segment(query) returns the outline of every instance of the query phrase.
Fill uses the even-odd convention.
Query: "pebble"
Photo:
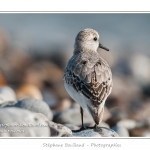
[[[119,135],[114,131],[108,128],[102,127],[98,127],[95,129],[89,129],[83,130],[79,132],[73,132],[73,136],[78,137],[118,137]]]
[[[117,125],[111,128],[121,137],[129,137],[129,133],[128,130],[123,126]]]
[[[50,135],[50,130],[47,123],[40,118],[37,114],[31,112],[31,111],[23,109],[12,107],[8,107],[10,108],[0,108],[0,117],[0,130],[4,132],[0,132],[0,136],[3,137],[49,137]],[[2,126],[2,124],[4,125],[6,126]],[[44,127],[41,127],[42,126]]]
[[[6,107],[10,107],[16,104],[18,102],[16,101],[5,101],[1,103],[0,104],[0,108]]]
[[[1,87],[0,88],[0,94],[3,99],[3,101],[16,101],[16,95],[13,89],[7,86],[3,86]]]
[[[125,119],[120,121],[117,123],[117,125],[125,127],[127,129],[132,129],[136,127],[137,126],[137,122],[133,120],[129,119]]]
[[[55,137],[60,137],[64,135],[64,136],[69,135],[67,136],[72,136],[72,131],[67,127],[61,124],[58,124],[51,121],[49,121],[47,122],[50,128],[51,132],[51,136],[53,137],[57,136]]]
[[[73,136],[76,137],[100,137],[102,136],[98,133],[93,131],[95,130],[92,129],[86,129],[88,130],[84,130],[79,132],[73,132]]]
[[[0,107],[16,107],[26,109],[36,113],[41,113],[45,115],[48,119],[48,120],[52,120],[53,116],[52,112],[48,105],[43,101],[40,101],[35,99],[29,98],[24,98],[26,99],[19,100],[16,102],[11,102],[11,101],[4,103],[1,104]]]
[[[38,87],[33,84],[31,84],[27,83],[29,84],[24,84],[17,89],[16,94],[18,99],[29,98],[33,98],[37,100],[43,100],[42,94]]]
[[[48,121],[47,117],[40,113],[34,113],[36,114],[44,121],[49,125],[49,128],[51,132],[51,136],[53,137],[57,136],[58,137],[72,137],[73,135],[72,136],[72,131],[65,125],[66,126],[59,124],[55,123],[51,121]]]
[[[144,131],[142,135],[142,137],[150,137],[150,131]]]

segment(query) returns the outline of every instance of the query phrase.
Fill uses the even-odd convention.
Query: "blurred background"
[[[15,100],[28,97],[37,99],[38,100],[44,100],[52,110],[54,115],[53,121],[58,123],[69,124],[81,125],[79,106],[70,98],[65,89],[63,83],[63,73],[67,62],[72,55],[73,51],[74,40],[78,32],[86,28],[92,28],[98,31],[101,43],[110,49],[110,53],[99,49],[99,54],[107,61],[111,68],[113,75],[113,80],[114,84],[112,92],[106,102],[105,112],[103,122],[103,126],[108,126],[117,132],[121,136],[150,136],[150,14],[126,14],[108,14],[101,13],[99,14],[69,14],[49,13],[37,14],[19,14],[21,13],[6,14],[0,13],[0,84],[1,88],[0,95],[0,101],[6,99],[10,99],[6,89],[6,95],[3,87],[11,88],[14,92]],[[85,117],[85,123],[88,125],[93,125],[93,122],[87,114]],[[63,120],[61,115],[67,113],[69,119],[76,118],[75,122],[71,122],[74,120]]]

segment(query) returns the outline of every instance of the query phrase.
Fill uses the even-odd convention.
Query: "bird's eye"
[[[97,37],[96,38],[95,36],[94,41],[97,41]]]

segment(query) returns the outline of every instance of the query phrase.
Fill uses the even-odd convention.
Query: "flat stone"
[[[45,115],[49,120],[52,120],[53,116],[52,112],[48,105],[43,101],[38,100],[30,98],[24,98],[26,99],[19,100],[16,102],[10,102],[12,101],[0,104],[0,107],[16,107],[26,109],[36,113],[41,113]]]
[[[38,115],[28,110],[12,107],[8,107],[4,108],[0,108],[0,132],[1,130],[0,135],[2,137],[49,137],[50,135],[50,130],[47,123],[41,119]]]
[[[51,132],[51,136],[55,137],[55,136],[59,137],[64,136],[72,136],[72,131],[67,127],[61,124],[58,124],[51,121],[49,121],[47,122],[50,128]]]
[[[73,136],[76,137],[101,137],[101,136],[98,132],[94,132],[94,130],[92,129],[86,129],[88,130],[84,130],[79,132],[73,132]]]
[[[116,132],[109,128],[103,127],[98,127],[95,129],[89,129],[83,130],[79,132],[73,132],[73,136],[78,137],[118,137],[119,136]]]

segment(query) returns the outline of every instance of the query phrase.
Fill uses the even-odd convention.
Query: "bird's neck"
[[[74,52],[72,53],[76,54],[90,52],[91,52],[95,53],[93,52],[97,53],[97,50],[95,50],[89,46],[86,47],[84,46],[85,47],[81,46],[83,47],[78,46],[74,46]]]

